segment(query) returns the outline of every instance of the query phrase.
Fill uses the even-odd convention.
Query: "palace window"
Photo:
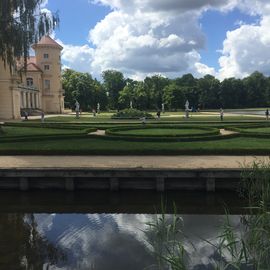
[[[33,78],[28,78],[30,77],[26,78],[26,82],[27,86],[33,86]]]
[[[44,70],[50,70],[50,66],[48,65],[44,65]]]
[[[44,80],[44,89],[46,90],[50,90],[50,80]]]
[[[48,59],[49,58],[49,54],[48,53],[44,53],[44,59]]]

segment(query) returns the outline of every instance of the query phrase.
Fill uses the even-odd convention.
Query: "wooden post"
[[[119,191],[119,179],[117,178],[110,178],[110,190],[113,191]]]
[[[165,188],[165,184],[164,177],[157,177],[156,180],[156,190],[159,192],[164,192]]]
[[[29,182],[28,178],[24,177],[21,177],[19,181],[20,189],[21,191],[25,191],[29,190]]]
[[[74,191],[74,187],[75,189],[74,184],[74,179],[72,177],[69,177],[65,178],[65,189],[68,191]]]
[[[215,192],[215,178],[213,174],[214,173],[210,173],[208,176],[208,178],[206,180],[206,188],[207,192]]]

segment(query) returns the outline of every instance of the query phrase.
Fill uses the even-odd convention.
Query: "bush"
[[[118,140],[129,141],[154,142],[181,142],[202,141],[219,140],[238,137],[238,134],[233,134],[225,136],[221,136],[219,130],[215,128],[207,127],[184,126],[180,126],[174,125],[175,126],[161,125],[150,125],[144,126],[135,126],[117,127],[106,129],[106,135],[100,139]],[[166,128],[175,129],[183,129],[187,128],[196,130],[202,132],[200,133],[180,134],[155,135],[156,134],[136,134],[136,130],[142,130],[140,129],[150,130],[154,128],[161,129],[163,128],[168,129]],[[134,131],[134,133],[130,133],[128,134],[124,131]]]
[[[146,112],[141,111],[136,109],[125,109],[123,110],[122,110],[113,115],[112,118],[132,119],[136,119],[144,117],[149,118],[155,118],[152,115]]]
[[[112,135],[130,137],[166,137],[164,138],[173,137],[171,138],[180,137],[188,137],[186,138],[193,137],[207,136],[220,135],[220,132],[217,128],[207,127],[184,126],[173,125],[150,125],[152,124],[145,126],[136,126],[116,127],[107,129],[106,132],[107,135]],[[160,130],[164,129],[165,131],[166,129],[167,134],[163,134],[161,135],[155,134],[155,129]],[[137,134],[136,131],[138,130],[143,130],[147,131],[143,134]],[[173,130],[177,130],[181,132],[174,133]],[[185,130],[188,130],[188,133],[185,132]],[[128,131],[132,131],[128,133],[125,132]],[[151,132],[146,132],[149,130]]]
[[[270,132],[269,127],[270,127],[268,123],[266,124],[261,124],[249,125],[245,125],[233,127],[231,126],[225,128],[228,130],[229,130],[237,132],[243,137],[247,137],[262,138],[269,138]]]

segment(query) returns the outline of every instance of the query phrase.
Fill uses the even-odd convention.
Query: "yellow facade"
[[[33,56],[28,59],[26,72],[22,69],[22,77],[16,75],[11,75],[8,66],[5,70],[3,63],[0,62],[0,119],[19,119],[22,111],[26,111],[29,113],[43,111],[46,113],[62,113],[64,110],[64,99],[61,81],[61,53],[62,47],[47,35],[40,40],[40,42],[32,46],[35,52],[35,56]]]

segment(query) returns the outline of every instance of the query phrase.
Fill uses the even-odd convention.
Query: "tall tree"
[[[49,265],[54,265],[65,262],[66,258],[66,255],[60,247],[49,241],[42,235],[38,232],[37,225],[33,214],[6,214],[0,213],[0,236],[1,234],[0,243],[1,248],[0,251],[0,269],[16,269],[20,270],[27,269],[44,269],[45,262]]]
[[[65,69],[62,75],[63,88],[65,89],[65,98],[66,106],[73,109],[76,99],[80,104],[81,109],[85,111],[88,110],[96,109],[98,103],[100,103],[101,109],[105,109],[107,103],[107,99],[106,94],[100,83],[96,80],[92,78],[92,76],[88,73],[82,73],[74,71],[75,70]]]
[[[222,107],[227,108],[239,108],[244,107],[247,101],[247,92],[244,88],[243,81],[239,79],[231,78],[227,78],[229,79],[226,79],[221,82],[220,93],[220,101],[222,105]]]
[[[136,99],[135,87],[137,83],[137,82],[127,78],[125,87],[119,93],[119,97],[118,101],[120,108],[120,109],[127,108],[130,106],[130,102],[132,102],[135,107]]]
[[[257,71],[256,71],[249,76],[243,80],[245,88],[246,88],[247,92],[247,105],[250,107],[259,107],[266,106],[267,104],[267,88],[268,86],[266,77],[261,73]]]
[[[198,87],[200,94],[199,101],[203,109],[204,108],[217,108],[221,107],[221,104],[219,99],[220,87],[220,83],[218,79],[211,75],[207,75],[198,80]]]
[[[0,0],[0,56],[5,65],[9,66],[11,71],[17,58],[23,57],[26,64],[26,60],[29,55],[29,51],[31,44],[36,43],[43,35],[48,34],[55,28],[59,21],[57,14],[51,15],[43,11],[40,6],[44,0]]]
[[[105,89],[108,94],[109,101],[109,105],[111,109],[119,109],[118,101],[119,97],[119,92],[122,91],[126,84],[123,73],[120,72],[115,70],[107,70],[102,72],[103,84]]]
[[[146,90],[149,92],[151,101],[151,107],[148,109],[161,109],[161,105],[163,102],[163,96],[164,90],[167,85],[169,85],[170,81],[168,78],[159,75],[155,75],[151,77],[146,77],[144,81]]]
[[[171,83],[171,84],[165,87],[164,91],[163,100],[166,106],[167,107],[171,110],[176,110],[180,108],[184,108],[185,100],[186,102],[185,89],[187,87],[177,85],[176,83]]]

